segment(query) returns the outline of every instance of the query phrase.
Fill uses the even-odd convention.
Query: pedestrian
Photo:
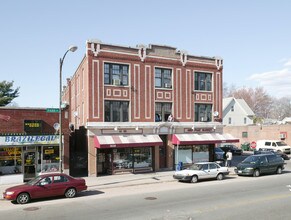
[[[233,156],[231,151],[229,150],[226,154],[226,165],[227,167],[231,167],[232,157]]]
[[[173,115],[171,113],[168,117],[167,121],[169,122],[173,122],[174,120]]]

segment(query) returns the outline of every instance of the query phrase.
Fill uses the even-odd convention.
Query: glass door
[[[24,180],[28,180],[34,178],[36,175],[36,156],[36,152],[34,151],[24,151],[23,154],[23,159],[24,157],[23,163],[24,169]]]

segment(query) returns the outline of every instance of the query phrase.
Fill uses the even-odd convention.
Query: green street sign
[[[59,111],[60,113],[59,108],[47,108],[46,111],[48,113],[59,113]]]

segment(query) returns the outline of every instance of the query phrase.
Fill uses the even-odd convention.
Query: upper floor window
[[[104,83],[108,85],[123,85],[127,86],[128,85],[129,75],[129,65],[121,64],[105,63],[104,66]]]
[[[195,122],[208,122],[212,121],[212,105],[210,104],[195,104]]]
[[[128,122],[129,120],[129,102],[123,101],[105,101],[105,122]]]
[[[231,106],[231,110],[233,113],[234,109],[234,106]]]
[[[228,124],[232,124],[232,120],[230,116],[228,119]]]
[[[155,121],[157,122],[161,121],[165,122],[169,120],[168,119],[171,114],[172,110],[172,104],[170,103],[156,103],[155,106]]]
[[[212,75],[211,73],[195,72],[195,90],[210,91],[212,91]]]
[[[248,118],[244,117],[244,124],[247,124],[247,119]]]
[[[172,70],[170,69],[159,68],[155,68],[155,87],[158,88],[172,88]]]

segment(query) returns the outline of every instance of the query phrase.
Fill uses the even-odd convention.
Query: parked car
[[[260,150],[268,148],[269,149],[273,149],[275,151],[280,151],[287,154],[290,154],[291,150],[291,147],[287,145],[284,141],[278,140],[258,140],[256,144],[256,150]]]
[[[9,200],[16,201],[20,204],[24,204],[28,203],[31,199],[35,199],[39,198],[60,196],[64,195],[65,197],[70,198],[75,197],[76,193],[88,189],[84,178],[75,178],[70,176],[63,173],[52,173],[50,174],[44,174],[39,176],[24,184],[8,188],[3,192],[3,198]]]
[[[206,179],[217,178],[215,179],[220,180],[224,179],[225,175],[229,175],[229,171],[227,167],[222,167],[218,164],[214,162],[201,162],[193,164],[188,168],[184,170],[174,172],[173,178],[178,180],[181,181],[188,181],[194,183],[201,179]]]
[[[244,160],[240,163],[239,163],[235,169],[235,172],[239,175],[251,175],[255,177],[257,177],[261,175],[262,174],[274,173],[281,174],[283,169],[284,169],[284,162],[283,158],[278,155],[274,154],[261,154],[257,155],[253,155],[249,156]]]
[[[280,156],[285,160],[290,160],[289,156],[287,154],[280,151],[275,151],[272,149],[269,148],[265,148],[258,151],[256,149],[254,152],[255,155],[260,154],[272,154],[272,153]]]
[[[242,155],[242,149],[241,149],[236,146],[232,144],[223,144],[225,145],[221,145],[220,147],[224,152],[228,152],[229,150],[231,151],[233,155]]]
[[[219,147],[215,147],[214,149],[215,157],[214,159],[216,163],[217,163],[222,166],[224,166],[225,162],[226,155],[225,155],[226,153]]]

